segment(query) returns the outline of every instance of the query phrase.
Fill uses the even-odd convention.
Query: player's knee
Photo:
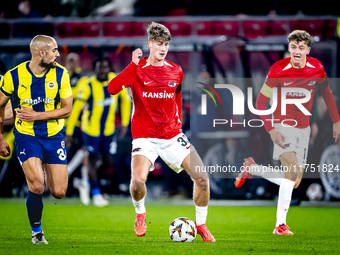
[[[195,178],[197,179],[193,179],[196,186],[201,190],[208,190],[209,188],[209,179],[207,178]]]
[[[294,189],[298,188],[301,182],[301,178],[298,178],[297,175],[293,175],[291,174],[289,178],[286,178],[289,180],[295,182],[294,187]]]
[[[283,154],[280,157],[281,163],[282,161],[284,165],[289,166],[297,166],[297,160],[296,153],[294,152],[287,152]],[[293,167],[290,169],[294,170]]]
[[[56,189],[58,190],[51,191],[52,196],[57,199],[62,199],[66,194],[66,190],[62,189]]]
[[[30,191],[37,194],[42,194],[44,191],[44,184],[38,181],[34,181],[36,182],[31,183],[30,187]]]
[[[299,186],[301,182],[301,179],[299,179],[295,180],[294,190],[295,188],[296,190]]]
[[[131,188],[137,190],[144,186],[146,181],[146,179],[140,176],[134,176],[131,180]]]

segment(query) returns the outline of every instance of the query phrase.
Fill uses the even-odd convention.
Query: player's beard
[[[44,62],[43,59],[42,59],[40,63],[40,66],[47,69],[54,68],[55,68],[55,64],[54,63],[55,61],[48,63]]]

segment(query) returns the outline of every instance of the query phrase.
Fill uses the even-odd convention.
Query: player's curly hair
[[[163,25],[155,22],[150,23],[147,28],[148,39],[151,41],[162,41],[169,42],[171,39],[171,35],[169,29]]]
[[[311,37],[309,33],[303,30],[295,30],[289,34],[288,37],[288,42],[295,41],[299,43],[300,42],[305,42],[308,47],[310,47],[311,43]]]

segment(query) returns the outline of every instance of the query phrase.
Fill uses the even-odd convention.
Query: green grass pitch
[[[26,212],[25,199],[0,199],[0,254],[162,254],[304,254],[340,254],[340,208],[313,208],[291,207],[287,219],[294,236],[274,236],[272,233],[275,222],[276,207],[241,207],[209,206],[207,225],[217,241],[216,243],[204,243],[199,235],[192,243],[176,243],[171,241],[168,234],[168,227],[172,220],[181,216],[188,217],[195,220],[195,213],[194,206],[177,206],[171,205],[171,200],[156,201],[146,201],[148,230],[145,237],[138,237],[134,234],[133,227],[135,215],[133,207],[129,199],[112,202],[108,208],[97,208],[93,206],[85,207],[80,205],[79,200],[66,198],[62,200],[48,199],[44,200],[44,208],[42,226],[49,245],[31,245],[31,232]]]

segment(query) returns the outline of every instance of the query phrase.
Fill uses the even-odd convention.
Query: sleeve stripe
[[[325,80],[321,83],[320,83],[318,87],[319,87],[320,90],[323,90],[327,88],[329,83],[328,84],[328,80],[326,77]]]
[[[261,89],[260,93],[261,93],[265,96],[269,98],[271,97],[273,93],[273,89],[266,84],[264,83]]]
[[[178,86],[177,87],[175,93],[177,94],[181,92],[181,84]]]
[[[12,95],[8,93],[3,89],[5,88],[1,87],[1,89],[0,89],[3,94],[7,97],[10,97]]]

